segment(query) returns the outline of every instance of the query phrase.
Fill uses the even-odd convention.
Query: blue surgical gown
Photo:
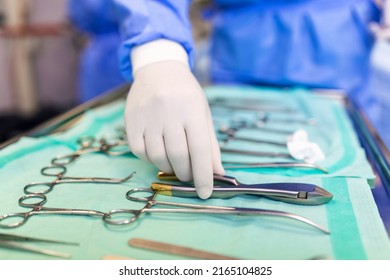
[[[372,0],[214,0],[207,14],[212,26],[211,39],[211,63],[210,76],[215,83],[237,83],[257,85],[296,86],[319,88],[342,89],[372,116],[382,115],[383,111],[390,115],[390,108],[378,110],[378,101],[383,99],[372,86],[367,87],[370,70],[370,54],[374,41],[373,36],[369,30],[369,23],[380,21],[380,12]],[[123,82],[117,67],[117,48],[120,44],[119,53],[120,69],[126,80],[132,81],[132,73],[130,52],[133,47],[161,38],[172,40],[182,45],[190,56],[190,64],[194,59],[194,47],[188,13],[191,0],[70,0],[70,16],[77,27],[91,35],[92,40],[82,56],[81,78],[82,100],[86,100]]]
[[[69,17],[74,26],[82,32],[87,34],[90,39],[87,46],[83,51],[81,55],[79,74],[79,101],[84,102],[93,98],[119,85],[123,84],[125,80],[121,74],[118,65],[118,48],[121,42],[119,31],[119,25],[115,13],[113,9],[112,0],[70,0],[68,3],[68,9]]]
[[[341,89],[353,95],[363,87],[369,70],[369,57],[374,38],[369,30],[369,23],[379,20],[380,14],[378,9],[371,0],[215,0],[210,13],[213,28],[211,42],[211,77],[214,82],[223,83],[237,83],[284,86],[300,86],[314,88],[322,88]],[[156,39],[163,38],[175,41],[183,46],[193,61],[193,45],[188,14],[189,0],[146,0],[142,1],[122,0],[113,0],[120,23],[123,40],[120,51],[120,63],[121,71],[127,79],[131,80],[131,62],[129,56],[130,51],[133,47]]]

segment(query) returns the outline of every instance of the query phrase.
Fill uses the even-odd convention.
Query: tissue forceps
[[[99,211],[93,210],[77,209],[57,208],[43,207],[47,200],[46,196],[43,194],[29,194],[24,196],[19,199],[19,206],[27,208],[32,208],[31,211],[25,212],[13,213],[2,215],[0,217],[0,228],[15,228],[21,226],[27,222],[32,216],[37,215],[69,215],[88,216],[92,216],[103,217],[104,213]],[[33,200],[31,199],[39,200],[36,202],[27,202],[27,200]],[[12,224],[11,222],[15,220],[18,220]]]
[[[54,165],[61,166],[66,165],[71,163],[83,154],[94,153],[100,152],[110,156],[119,156],[124,155],[129,153],[127,141],[123,139],[111,140],[102,139],[98,142],[94,137],[86,136],[85,137],[81,137],[78,141],[81,147],[77,150],[75,152],[63,155],[58,156],[52,159],[51,163]],[[124,146],[126,150],[122,150]]]
[[[62,241],[56,240],[44,239],[31,237],[7,234],[0,234],[0,247],[11,249],[24,251],[36,253],[51,256],[63,258],[70,258],[70,255],[66,253],[49,250],[30,246],[23,244],[26,242],[51,243],[56,244],[73,245],[77,246],[80,244],[73,242]]]
[[[139,188],[137,189],[133,189],[127,192],[126,196],[128,200],[139,202],[146,202],[145,206],[141,210],[127,209],[119,209],[110,211],[104,214],[103,219],[105,223],[113,225],[124,225],[133,223],[139,219],[143,213],[179,213],[202,214],[232,215],[259,216],[272,216],[286,218],[296,220],[311,226],[327,234],[331,233],[326,229],[312,221],[302,216],[288,212],[264,209],[248,208],[237,207],[215,206],[198,204],[180,203],[160,201],[156,200],[157,193],[150,188]],[[149,195],[142,197],[136,196],[136,193],[143,193]],[[165,208],[153,208],[158,205],[169,206]],[[124,215],[128,215],[130,218],[124,218]]]
[[[271,199],[293,204],[304,205],[320,205],[329,202],[333,197],[333,195],[324,189],[314,184],[302,183],[293,183],[289,182],[275,183],[245,184],[241,183],[234,177],[214,174],[214,181],[227,184],[229,186],[214,186],[213,189],[212,198],[230,198],[242,194],[259,195]],[[151,188],[157,193],[170,196],[187,197],[198,197],[195,188],[190,186],[179,186],[170,184],[158,183],[152,183]],[[172,174],[167,174],[163,172],[159,172],[157,176],[160,180],[167,181],[178,181],[178,178]]]
[[[91,177],[89,178],[64,176],[67,170],[65,166],[48,166],[50,167],[45,167],[41,169],[41,174],[47,176],[52,176],[57,178],[52,182],[36,182],[28,184],[24,188],[24,192],[27,194],[46,194],[52,191],[55,186],[59,184],[70,183],[96,183],[115,184],[119,184],[124,182],[132,178],[135,174],[135,172],[131,173],[131,174],[124,178],[113,178]]]

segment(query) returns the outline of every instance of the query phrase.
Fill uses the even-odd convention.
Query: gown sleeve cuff
[[[170,40],[164,39],[158,39],[153,41],[134,47],[131,51],[130,57],[132,66],[132,71],[133,75],[141,68],[147,65],[158,62],[170,60],[174,60],[179,61],[183,63],[189,67],[189,59],[186,51],[183,46],[176,42]]]

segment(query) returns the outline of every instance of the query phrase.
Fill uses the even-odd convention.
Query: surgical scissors
[[[269,216],[271,216],[287,218],[299,221],[309,225],[327,234],[331,233],[326,229],[312,221],[304,217],[295,214],[282,211],[271,210],[265,209],[249,208],[205,205],[158,201],[156,199],[157,193],[150,188],[137,188],[128,191],[126,195],[127,199],[138,202],[146,202],[145,206],[141,210],[127,209],[122,209],[112,210],[104,214],[103,219],[105,223],[113,225],[124,225],[133,223],[139,219],[142,214],[147,213],[179,213],[202,214],[233,215]],[[173,208],[152,208],[157,205],[169,206]],[[136,193],[150,194],[147,196],[141,197],[135,196]],[[124,215],[128,215],[130,218],[124,218]],[[116,215],[119,218],[115,218]]]
[[[42,206],[47,202],[47,197],[43,194],[29,194],[24,196],[19,199],[19,206],[27,208],[32,208],[32,210],[27,212],[23,212],[7,214],[0,216],[0,228],[15,228],[23,225],[29,220],[31,216],[38,215],[67,215],[90,216],[94,216],[103,217],[104,213],[99,211],[93,210],[76,209],[58,208],[51,208]],[[39,200],[36,202],[26,202],[29,200],[34,200],[32,199]],[[7,223],[7,220],[11,222],[17,220],[16,222],[12,223]]]
[[[98,142],[94,137],[88,136],[84,136],[79,139],[78,143],[81,147],[73,153],[58,156],[52,159],[51,163],[54,165],[61,166],[66,165],[71,163],[79,157],[84,154],[92,153],[96,153],[100,152],[112,156],[119,156],[131,153],[128,148],[128,144],[127,140],[123,139],[108,140],[103,138]]]
[[[54,187],[59,184],[70,183],[96,183],[115,184],[119,184],[124,182],[132,178],[136,174],[133,172],[125,178],[112,178],[92,177],[88,178],[78,177],[72,177],[64,176],[67,170],[65,166],[48,166],[50,167],[45,167],[41,169],[41,174],[47,176],[52,176],[57,178],[52,182],[35,182],[29,184],[24,187],[24,192],[27,194],[46,194],[52,191]]]

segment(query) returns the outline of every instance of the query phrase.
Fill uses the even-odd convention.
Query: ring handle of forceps
[[[25,194],[46,194],[52,191],[55,185],[63,183],[98,183],[115,184],[119,184],[125,182],[133,177],[136,173],[137,172],[132,172],[131,174],[124,178],[106,178],[98,177],[90,178],[68,177],[63,177],[59,176],[58,179],[53,182],[37,182],[31,183],[25,186],[24,189]],[[43,186],[43,190],[39,191],[31,191],[28,189],[32,189],[38,186]]]
[[[126,209],[122,209],[112,210],[108,212],[103,215],[103,219],[104,223],[111,225],[127,225],[132,223],[136,221],[142,213],[143,209],[151,207],[151,203],[156,195],[156,194],[152,189],[146,188],[136,188],[129,190],[126,194],[126,198],[129,200],[139,202],[146,202],[145,206],[140,210]],[[136,197],[131,195],[135,193],[147,193],[151,195],[141,197]],[[117,220],[114,219],[115,216],[123,216],[123,214],[127,214],[131,217],[126,219],[122,218]]]
[[[144,208],[140,210],[126,209],[122,209],[112,210],[108,212],[105,213],[102,218],[104,223],[111,225],[127,225],[135,222],[139,217],[142,213],[142,211]],[[126,214],[130,216],[129,218],[125,218],[121,217]],[[118,216],[122,218],[115,220],[115,216]]]
[[[80,155],[80,154],[76,152],[74,153],[68,154],[66,155],[58,156],[51,160],[51,164],[55,166],[62,166],[67,165],[71,163],[77,159]]]
[[[137,188],[129,190],[126,194],[126,198],[129,200],[139,202],[144,202],[149,203],[154,200],[154,199],[157,194],[153,189],[149,188]],[[150,195],[141,197],[131,196],[136,193],[147,193]]]
[[[41,169],[41,174],[45,176],[60,177],[61,177],[67,172],[67,168],[65,166],[61,165],[55,165],[51,166],[45,167]],[[51,173],[50,170],[58,170],[60,171],[56,172]]]
[[[0,228],[15,228],[21,226],[27,222],[27,220],[31,217],[30,212],[21,212],[19,213],[15,213],[7,214],[0,216]],[[20,206],[25,207],[36,208],[42,206],[47,200],[46,196],[42,194],[30,194],[24,196],[20,198],[18,202]],[[4,224],[4,221],[11,218],[16,218],[14,217],[18,217],[22,219],[18,222],[11,224]],[[41,199],[37,202],[33,203],[26,203],[25,201],[32,198],[36,198]]]
[[[86,150],[92,149],[92,145],[96,142],[96,138],[92,136],[82,136],[77,140],[77,144],[81,145],[81,149],[69,154],[58,156],[51,160],[51,164],[57,166],[62,166],[70,164],[83,154],[87,152]]]
[[[73,162],[79,157],[83,154],[91,152],[98,152],[100,151],[110,156],[120,156],[131,153],[130,152],[130,150],[122,151],[117,151],[115,150],[116,146],[107,146],[104,150],[100,147],[93,148],[87,146],[82,148],[84,148],[84,150],[79,150],[72,153],[60,156],[58,156],[53,159],[52,158],[51,164],[57,166],[62,166],[67,165]]]
[[[43,195],[51,192],[53,189],[55,185],[55,182],[46,183],[42,182],[43,183],[33,183],[27,184],[24,188],[24,193],[27,195],[39,195],[39,194]],[[31,189],[36,187],[38,186],[42,186],[46,189],[39,191],[31,191],[28,189]]]
[[[0,228],[15,228],[21,226],[26,223],[30,216],[30,212],[22,212],[18,213],[15,213],[7,214],[0,216]],[[20,218],[20,220],[21,221],[10,224],[5,224],[4,221],[11,218],[15,218],[16,217]]]
[[[22,196],[18,201],[19,206],[24,207],[28,207],[32,208],[33,207],[37,207],[41,206],[45,204],[47,200],[47,197],[43,194],[29,194]],[[38,202],[32,203],[26,203],[25,201],[33,198],[38,198],[39,200]]]
[[[149,188],[137,188],[129,190],[126,194],[126,198],[129,200],[139,202],[146,202],[145,206],[141,210],[125,209],[112,210],[104,214],[103,220],[106,224],[113,225],[127,225],[132,223],[136,221],[142,213],[143,210],[152,206],[154,199],[154,197],[158,194]],[[123,219],[116,221],[112,218],[115,216],[119,216],[125,214],[132,215],[127,219]],[[149,194],[148,196],[140,197],[131,196],[135,193],[145,193]]]

